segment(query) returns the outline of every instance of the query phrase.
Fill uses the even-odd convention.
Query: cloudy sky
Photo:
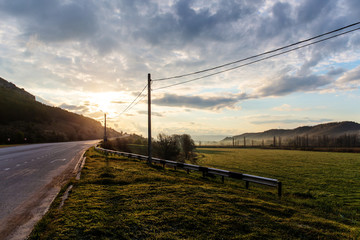
[[[137,105],[127,111],[123,112],[147,84],[147,74],[151,73],[152,79],[175,76],[209,68],[251,56],[296,42],[360,21],[360,0],[290,0],[286,1],[258,0],[247,1],[237,0],[154,0],[0,0],[0,76],[35,95],[40,101],[101,120],[104,112],[108,113],[110,126],[118,130],[146,135],[147,127],[147,98],[141,96]],[[167,88],[162,87],[210,74],[214,71],[198,75],[164,81],[152,82],[153,116],[153,133],[188,133],[194,136],[203,135],[232,135],[266,130],[272,128],[290,128],[327,122],[348,120],[360,122],[359,106],[360,98],[360,30],[286,54],[220,74]]]

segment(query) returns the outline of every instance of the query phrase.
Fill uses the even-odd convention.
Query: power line
[[[134,107],[140,102],[144,99],[145,96],[146,98],[147,94],[146,92],[143,96],[142,94],[142,96],[135,104],[131,106],[128,110],[129,111]]]
[[[162,89],[169,88],[173,86],[184,84],[186,83],[195,81],[212,76],[223,73],[229,71],[246,66],[265,60],[294,51],[311,45],[325,41],[336,37],[350,33],[355,31],[360,30],[360,27],[338,34],[313,42],[288,50],[275,54],[247,63],[230,68],[220,71],[210,74],[192,79],[185,81],[161,87],[152,90],[154,91]]]
[[[124,111],[119,114],[121,115],[129,109],[131,105],[133,105],[136,100],[140,97],[146,88],[147,88],[148,84],[146,84],[142,91],[138,94],[136,98],[123,110]],[[135,106],[137,103],[134,105]]]
[[[332,31],[328,32],[312,37],[308,39],[297,42],[272,50],[259,54],[249,57],[238,60],[232,62],[206,69],[185,74],[169,77],[151,80],[154,81],[161,81],[173,79],[180,78],[197,74],[213,70],[227,66],[237,63],[252,59],[258,57],[275,52],[291,47],[322,37],[331,34],[345,29],[350,27],[355,26],[360,24],[360,22],[357,22],[352,24],[336,29]]]

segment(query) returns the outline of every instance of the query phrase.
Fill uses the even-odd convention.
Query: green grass
[[[12,147],[25,145],[27,144],[10,144],[6,145],[0,145],[0,148],[3,148]]]
[[[87,153],[86,163],[79,181],[72,180],[73,189],[63,208],[59,210],[60,197],[56,198],[50,210],[36,226],[29,239],[356,239],[360,233],[354,224],[340,222],[326,216],[320,216],[315,214],[308,208],[294,204],[285,198],[279,200],[276,194],[258,189],[245,190],[241,183],[229,181],[223,184],[217,179],[202,178],[200,174],[196,173],[187,174],[183,171],[176,171],[155,166],[150,166],[143,162],[122,157],[115,157],[107,158],[91,149]]]

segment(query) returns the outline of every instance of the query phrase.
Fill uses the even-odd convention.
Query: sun
[[[105,92],[103,93],[95,93],[90,97],[89,101],[93,107],[94,105],[96,109],[96,111],[105,113],[109,115],[114,115],[118,112],[119,104],[116,104],[122,96],[118,93],[114,92]]]

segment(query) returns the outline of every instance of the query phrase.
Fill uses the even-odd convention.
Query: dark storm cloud
[[[220,8],[214,13],[211,13],[209,9],[206,8],[196,11],[190,6],[193,1],[187,0],[183,1],[178,1],[175,7],[176,14],[178,18],[178,27],[180,31],[185,39],[192,39],[197,36],[203,34],[209,35],[215,38],[222,39],[224,36],[221,35],[221,31],[217,27],[234,22],[240,19],[241,15],[245,15],[250,12],[246,9],[247,7],[244,3],[240,4],[240,2],[232,1],[224,1]]]
[[[259,26],[256,27],[257,31],[257,35],[259,40],[272,38],[277,36],[281,33],[285,32],[290,33],[288,29],[291,25],[293,25],[295,21],[292,17],[291,13],[292,9],[291,10],[291,5],[288,3],[276,2],[278,3],[275,3],[271,10],[272,10],[270,15],[265,17],[259,22]]]
[[[26,35],[36,35],[41,40],[47,42],[55,42],[69,40],[77,40],[86,39],[93,36],[97,29],[97,19],[94,13],[94,7],[90,1],[81,0],[79,1],[43,0],[14,0],[8,1],[4,0],[0,2],[1,12],[6,13],[17,18],[21,23],[24,28]]]
[[[234,95],[230,95],[227,97],[211,97],[189,96],[183,96],[172,94],[165,94],[163,97],[152,100],[154,104],[162,106],[177,107],[183,107],[201,109],[214,110],[218,110],[227,107],[233,107],[236,103],[240,101],[249,98],[244,94]]]
[[[239,24],[238,21],[245,18],[254,13],[259,5],[260,1],[219,1],[217,5],[207,2],[202,6],[195,9],[193,5],[198,1],[183,0],[174,2],[176,3],[171,7],[171,12],[162,13],[150,11],[151,15],[147,15],[138,16],[141,20],[138,29],[134,35],[144,39],[148,42],[155,45],[164,44],[169,47],[183,46],[196,40],[217,41],[221,41],[233,39],[239,33],[233,28],[232,24]]]
[[[346,69],[342,68],[331,68],[331,69],[327,74],[327,75],[332,76],[336,76],[342,74],[347,71]]]
[[[346,72],[336,81],[341,84],[346,83],[356,84],[357,82],[357,86],[360,86],[360,66],[356,67],[356,68]]]
[[[271,96],[281,96],[289,94],[295,92],[306,92],[318,90],[323,87],[331,83],[330,77],[313,75],[303,76],[292,76],[286,75],[271,81],[265,86],[259,89],[259,95],[264,97]]]
[[[312,21],[321,16],[328,13],[329,7],[336,1],[322,0],[316,0],[318,1],[311,0],[307,0],[302,4],[300,5],[298,10],[297,11],[297,18],[298,22],[305,23]]]

